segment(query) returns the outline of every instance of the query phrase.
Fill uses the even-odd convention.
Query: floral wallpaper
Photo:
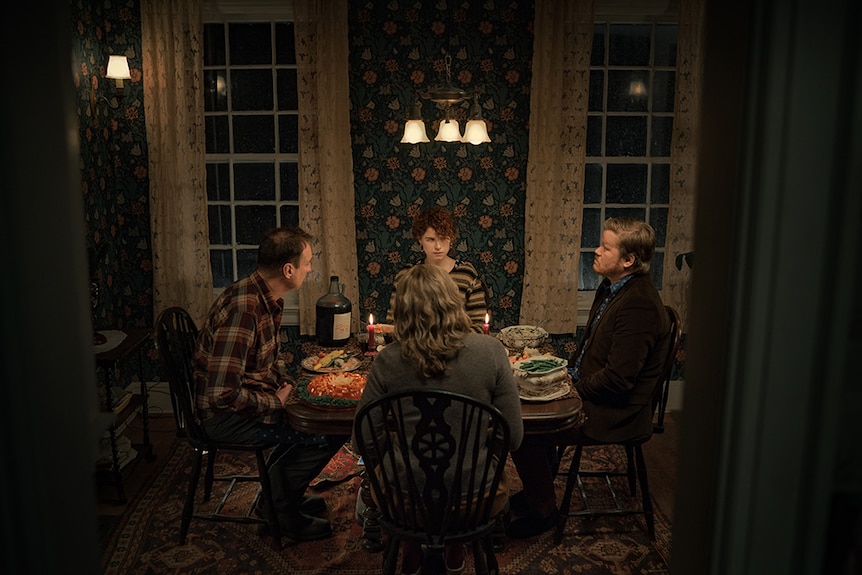
[[[472,262],[491,289],[493,330],[517,323],[522,288],[524,207],[531,72],[533,1],[396,2],[372,1],[349,3],[349,69],[359,285],[361,317],[386,315],[394,276],[405,264],[419,260],[422,254],[411,235],[412,220],[422,209],[437,204],[452,210],[459,227],[459,236],[453,247],[456,257]],[[479,100],[492,142],[478,145],[432,141],[442,113],[431,100],[422,100],[422,112],[432,143],[400,144],[406,114],[416,91],[445,84],[446,56],[451,56],[451,84],[466,91],[480,90]],[[454,106],[462,131],[470,101]]]
[[[72,57],[79,123],[81,180],[84,214],[90,258],[90,276],[100,286],[100,296],[94,315],[95,329],[122,329],[130,326],[147,327],[152,325],[152,263],[148,201],[147,146],[143,113],[140,51],[141,41],[139,0],[123,0],[116,2],[73,0],[71,4],[73,34]],[[124,80],[124,96],[118,97],[113,81],[104,78],[108,57],[113,54],[128,56],[131,80]]]

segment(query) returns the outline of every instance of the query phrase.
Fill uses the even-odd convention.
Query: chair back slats
[[[156,322],[156,345],[159,352],[160,362],[168,379],[172,404],[174,411],[178,434],[187,436],[193,441],[205,441],[206,437],[195,409],[195,386],[193,370],[193,359],[198,330],[193,320],[185,309],[178,307],[171,307],[162,312]]]
[[[661,376],[654,391],[653,400],[653,407],[654,411],[657,415],[657,421],[653,428],[653,433],[662,433],[664,430],[664,416],[667,405],[669,392],[670,379],[679,349],[681,341],[682,331],[682,326],[680,317],[677,311],[671,306],[665,306],[670,322],[670,344],[663,367]]]
[[[492,510],[508,453],[509,428],[499,411],[491,405],[467,396],[443,391],[413,390],[387,395],[363,407],[355,417],[354,430],[357,446],[364,460],[372,491],[380,509],[382,526],[399,536],[416,540],[439,549],[450,539],[467,540],[489,533],[494,524]]]

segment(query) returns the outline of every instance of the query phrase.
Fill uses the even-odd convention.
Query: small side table
[[[111,455],[111,464],[106,482],[116,487],[119,504],[126,504],[126,499],[123,484],[123,471],[117,446],[118,430],[134,418],[140,406],[143,430],[142,444],[132,444],[138,451],[138,457],[144,456],[148,462],[155,459],[149,435],[148,408],[148,390],[144,379],[143,360],[145,345],[152,336],[151,330],[146,328],[130,328],[123,331],[127,335],[117,347],[95,355],[96,365],[102,369],[103,375],[101,383],[105,392],[105,401],[102,409],[107,413],[112,415],[112,422],[109,428]],[[112,381],[113,375],[120,365],[136,354],[138,360],[137,365],[140,382],[140,394],[133,395],[129,403],[117,413],[113,413]]]

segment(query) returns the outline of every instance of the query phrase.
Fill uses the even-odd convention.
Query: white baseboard
[[[670,383],[668,393],[668,402],[666,407],[666,411],[681,411],[683,407],[683,396],[684,380],[671,380]]]

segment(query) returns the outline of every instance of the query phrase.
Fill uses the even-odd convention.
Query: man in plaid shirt
[[[274,441],[278,444],[269,457],[268,466],[276,512],[282,532],[294,540],[303,541],[328,537],[332,532],[330,522],[317,516],[327,509],[323,497],[305,494],[309,484],[321,471],[348,438],[343,436],[310,435],[292,429],[285,419],[284,404],[293,386],[280,357],[279,331],[283,308],[283,297],[289,292],[300,288],[311,267],[311,236],[299,228],[278,228],[268,232],[259,245],[257,267],[251,274],[228,287],[213,304],[198,336],[195,357],[196,406],[206,431],[213,440],[243,444],[264,441]]]

